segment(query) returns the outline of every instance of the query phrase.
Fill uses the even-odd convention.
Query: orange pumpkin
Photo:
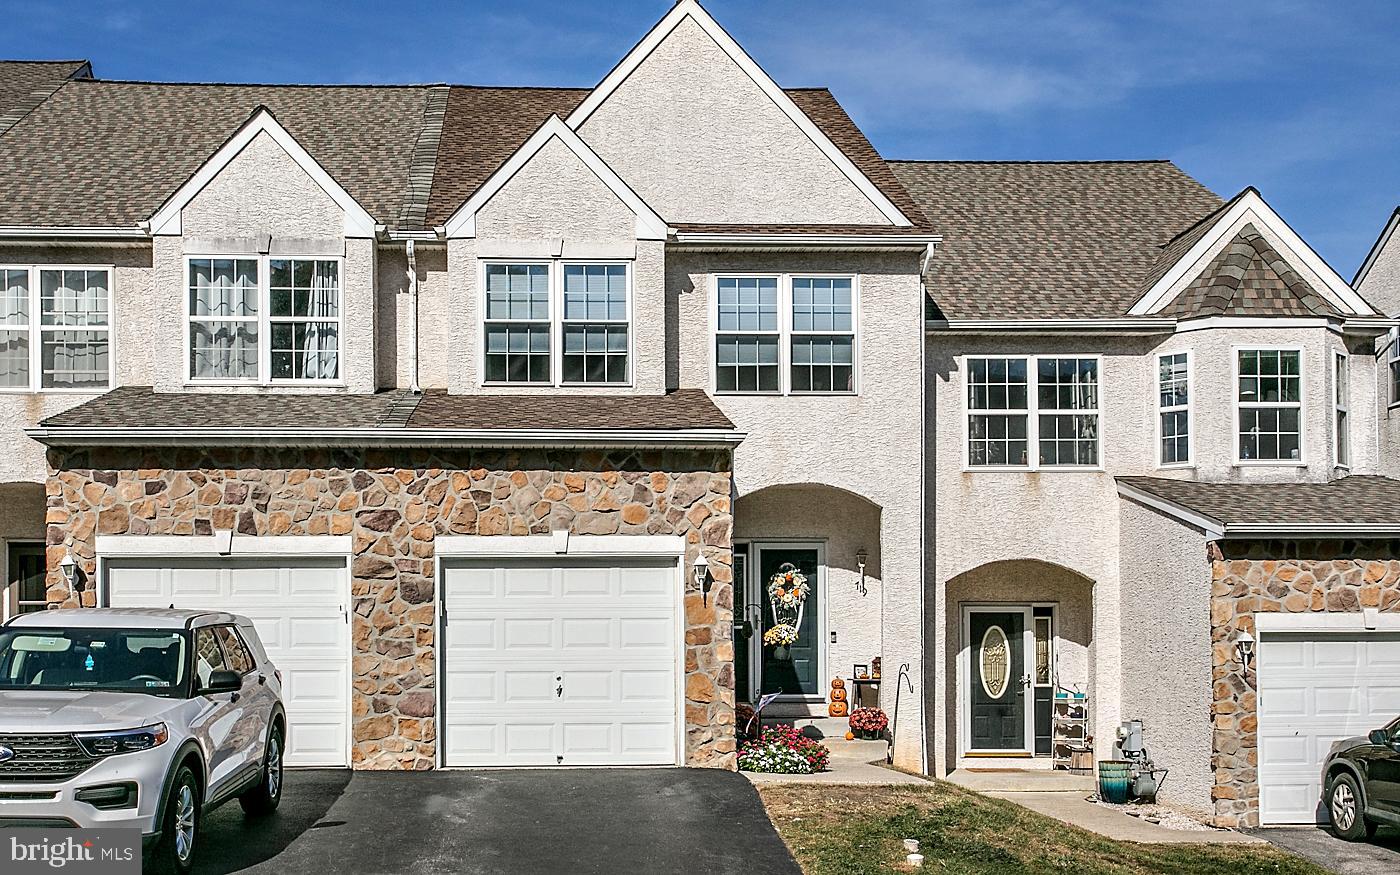
[[[847,691],[842,688],[832,688],[830,695],[832,702],[843,702],[847,700]]]
[[[845,739],[849,741],[854,739],[854,733],[851,731],[847,731],[845,735]]]
[[[840,689],[844,688],[845,684],[844,679],[837,677],[832,679],[831,685],[833,689]]]
[[[844,717],[848,715],[849,702],[843,701],[834,701],[830,703],[828,711],[830,717]]]

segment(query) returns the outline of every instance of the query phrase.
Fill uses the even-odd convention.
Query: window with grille
[[[1189,357],[1186,352],[1158,355],[1157,383],[1159,412],[1159,465],[1166,466],[1191,464]]]
[[[1237,352],[1238,462],[1302,463],[1302,393],[1301,352],[1297,350],[1267,349],[1245,349]]]
[[[42,391],[47,390],[101,391],[111,387],[111,272],[110,268],[0,265],[0,390]]]

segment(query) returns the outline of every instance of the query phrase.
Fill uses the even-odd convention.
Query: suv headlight
[[[73,736],[88,755],[96,758],[125,753],[146,750],[163,744],[169,738],[168,729],[164,723],[158,723],[139,728],[112,732],[88,733],[78,733]]]

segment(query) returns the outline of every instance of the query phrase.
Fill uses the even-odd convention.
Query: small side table
[[[848,680],[854,690],[854,707],[866,707],[865,698],[867,689],[876,696],[874,707],[878,707],[878,691],[881,679],[877,678],[853,679]]]

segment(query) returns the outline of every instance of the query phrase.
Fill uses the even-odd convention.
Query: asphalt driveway
[[[1266,828],[1248,831],[1280,847],[1341,875],[1373,875],[1377,873],[1400,872],[1400,830],[1382,827],[1372,842],[1348,842],[1337,838],[1326,828],[1301,826]]]
[[[276,814],[264,821],[247,821],[235,802],[208,816],[198,872],[213,875],[235,872],[319,875],[330,873],[586,873],[597,872],[800,874],[799,869],[769,821],[754,787],[740,774],[700,769],[549,770],[400,772],[288,771],[284,801]]]

